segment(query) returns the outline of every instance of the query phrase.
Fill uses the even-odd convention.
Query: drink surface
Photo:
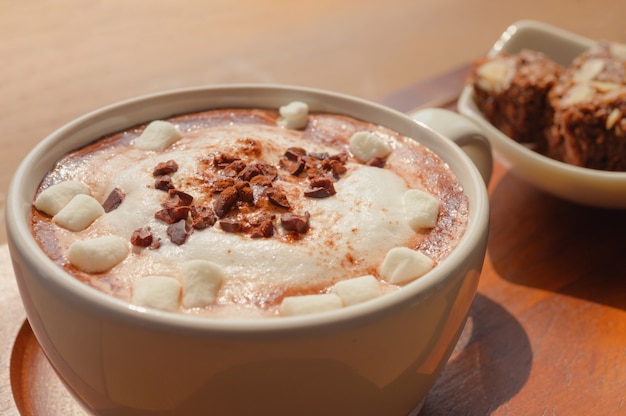
[[[172,117],[166,121],[181,133],[175,141],[161,149],[147,149],[136,145],[146,124],[104,137],[62,158],[43,180],[37,196],[52,185],[73,181],[86,185],[88,195],[103,205],[104,212],[77,230],[60,220],[61,214],[51,214],[32,208],[32,231],[44,251],[61,267],[86,284],[118,298],[134,303],[137,282],[148,277],[162,277],[179,282],[181,291],[185,290],[185,265],[198,260],[214,265],[220,278],[213,281],[210,299],[200,304],[180,301],[168,310],[211,317],[271,317],[280,315],[281,302],[288,297],[331,293],[336,282],[363,276],[375,276],[381,294],[402,286],[382,276],[381,265],[392,248],[405,247],[429,257],[434,267],[452,251],[466,228],[468,201],[455,177],[444,162],[427,148],[386,128],[337,114],[307,113],[306,125],[295,129],[283,126],[278,110],[252,109],[220,109]],[[70,259],[72,244],[112,235],[124,242],[127,252],[113,267],[94,271]],[[412,189],[432,195],[437,201],[436,223],[432,226],[415,226],[407,216],[411,210],[406,195]],[[351,139],[358,132],[372,134],[388,148],[388,154],[363,161],[356,157]]]

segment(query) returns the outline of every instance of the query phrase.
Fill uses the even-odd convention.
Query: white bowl
[[[585,205],[606,208],[626,208],[626,172],[611,172],[578,167],[554,160],[540,154],[509,138],[487,121],[474,102],[474,92],[472,86],[465,86],[458,101],[458,111],[475,122],[484,130],[484,134],[492,144],[496,157],[516,176],[541,190],[566,200]],[[536,21],[522,20],[508,27],[495,43],[488,55],[492,56],[504,52],[515,53],[527,48],[542,52],[561,65],[567,65],[579,54],[593,44],[593,40]]]
[[[80,402],[94,414],[137,415],[159,414],[178,415],[211,414],[224,415],[275,414],[405,415],[418,406],[448,360],[474,298],[485,253],[488,229],[489,201],[482,177],[467,155],[450,140],[401,113],[359,99],[329,92],[295,87],[242,85],[194,88],[158,94],[122,102],[85,115],[54,132],[29,153],[16,172],[7,197],[6,217],[10,251],[20,292],[33,332],[55,370]],[[458,177],[469,199],[469,220],[466,232],[450,256],[429,273],[397,291],[343,310],[306,316],[259,320],[227,320],[207,319],[149,310],[141,311],[85,285],[63,271],[42,252],[30,232],[31,204],[40,180],[60,156],[106,134],[161,117],[205,109],[236,106],[275,108],[293,100],[305,100],[313,110],[341,113],[383,125],[420,141],[443,158]]]

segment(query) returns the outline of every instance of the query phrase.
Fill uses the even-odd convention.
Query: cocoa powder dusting
[[[173,243],[182,245],[193,230],[203,230],[218,224],[221,230],[230,233],[246,233],[252,238],[269,238],[274,236],[276,215],[272,212],[282,212],[280,223],[282,228],[289,233],[305,234],[310,228],[310,213],[291,213],[292,206],[286,193],[273,183],[280,177],[279,170],[285,171],[288,175],[297,177],[304,195],[313,198],[325,198],[336,194],[333,182],[347,171],[345,166],[348,157],[345,152],[334,155],[326,153],[307,153],[306,149],[293,147],[286,150],[277,167],[262,161],[246,162],[242,159],[229,153],[218,152],[200,160],[198,167],[201,172],[200,178],[204,178],[207,194],[214,197],[209,205],[194,202],[194,196],[177,189],[171,176],[178,171],[179,165],[173,160],[159,163],[154,169],[155,188],[166,191],[167,195],[161,203],[162,209],[155,212],[155,218],[168,224],[168,235]],[[246,155],[261,155],[261,146],[252,139],[241,139]],[[144,245],[139,236],[134,236],[138,246]],[[253,187],[263,188],[256,195]]]

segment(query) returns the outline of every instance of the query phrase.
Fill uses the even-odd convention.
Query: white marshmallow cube
[[[182,278],[183,292],[182,303],[184,307],[203,307],[213,303],[221,286],[223,275],[222,269],[217,265],[211,262],[204,260],[191,260],[182,264]]]
[[[332,292],[339,296],[345,306],[357,304],[380,296],[382,293],[378,280],[372,275],[365,275],[359,277],[340,281],[333,285]]]
[[[361,131],[353,134],[350,139],[349,144],[349,148],[353,155],[361,161],[363,162],[367,162],[376,157],[382,159],[386,157],[391,153],[391,149],[387,143],[380,137],[372,132],[365,131]]]
[[[177,310],[179,305],[181,289],[180,283],[175,278],[164,276],[147,276],[134,281],[132,292],[132,304],[142,307],[156,309],[164,311],[173,312]]]
[[[279,309],[282,316],[291,316],[302,315],[325,312],[342,308],[343,304],[341,299],[337,294],[331,293],[326,294],[319,294],[296,296],[285,297],[282,302]]]
[[[177,141],[182,137],[182,134],[178,127],[169,122],[161,120],[156,120],[151,122],[135,140],[133,145],[137,148],[144,150],[151,150],[160,151],[165,149]]]
[[[62,227],[72,231],[80,231],[86,229],[92,222],[105,213],[101,204],[94,198],[88,195],[82,194],[78,194],[52,218],[53,222]]]
[[[115,236],[104,236],[91,239],[77,241],[71,244],[68,251],[68,259],[71,264],[83,271],[90,273],[98,273],[106,271],[110,269],[125,259],[129,252],[128,243],[124,240]]]
[[[405,247],[396,247],[388,251],[380,267],[380,277],[390,283],[400,285],[410,282],[422,276],[433,268],[434,264],[433,260],[421,252]]]
[[[308,113],[309,109],[306,103],[299,101],[295,101],[279,108],[280,117],[277,124],[290,129],[300,129],[306,127]]]
[[[403,198],[404,211],[410,226],[417,231],[424,228],[432,228],[436,225],[438,216],[438,200],[432,195],[424,191],[416,189],[410,189],[404,193]]]
[[[56,215],[62,209],[78,194],[89,194],[90,192],[88,186],[83,183],[78,181],[68,180],[52,185],[41,192],[36,199],[35,204],[36,209],[52,216]]]

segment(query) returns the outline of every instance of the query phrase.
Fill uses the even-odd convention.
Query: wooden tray
[[[562,201],[541,193],[509,174],[502,165],[496,164],[489,188],[491,200],[491,228],[486,259],[477,296],[470,312],[470,317],[450,362],[425,400],[420,415],[607,415],[626,414],[626,234],[626,212],[586,208]],[[86,415],[71,397],[49,365],[39,347],[25,318],[13,278],[6,245],[0,247],[0,406],[0,415]],[[384,104],[406,112],[425,105],[453,108],[456,96],[461,88],[469,67],[463,67],[433,79],[418,83],[381,100]]]

